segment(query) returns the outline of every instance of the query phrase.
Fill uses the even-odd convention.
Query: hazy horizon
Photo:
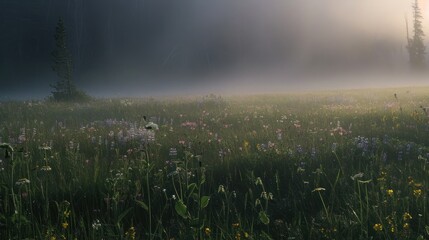
[[[228,1],[224,0],[207,2],[188,0],[179,2],[138,0],[125,2],[95,0],[90,2],[82,0],[65,1],[42,0],[38,2],[6,0],[0,3],[0,29],[3,34],[0,38],[0,82],[3,86],[0,91],[0,99],[44,98],[50,94],[49,85],[57,81],[57,76],[51,69],[52,60],[50,55],[55,45],[53,34],[59,17],[64,18],[68,39],[68,45],[74,60],[74,81],[78,87],[92,95],[100,97],[151,96],[216,93],[220,94],[293,91],[392,86],[425,85],[424,78],[411,75],[408,66],[405,19],[408,19],[409,31],[412,35],[412,22],[411,1],[366,0],[356,1],[341,1],[329,0],[321,2],[311,0],[271,1]],[[422,0],[419,3],[423,18],[423,30],[429,34],[429,4]]]

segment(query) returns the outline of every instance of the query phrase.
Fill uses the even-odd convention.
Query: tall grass
[[[429,181],[429,118],[422,107],[429,106],[428,88],[414,89],[396,89],[237,97],[223,98],[211,96],[182,99],[123,99],[99,100],[84,104],[65,104],[46,102],[7,102],[0,105],[0,236],[5,239],[372,239],[424,239],[429,237],[427,192]],[[159,130],[146,130],[144,116],[161,126]]]

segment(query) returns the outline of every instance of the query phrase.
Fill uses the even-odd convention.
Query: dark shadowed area
[[[128,1],[106,0],[70,0],[66,1],[48,0],[1,0],[0,8],[0,99],[44,98],[50,94],[50,85],[58,78],[51,68],[52,62],[51,53],[55,45],[54,34],[59,17],[64,19],[69,47],[73,57],[74,69],[73,80],[77,86],[94,96],[104,97],[175,95],[217,93],[225,94],[314,90],[320,89],[417,85],[424,85],[428,83],[424,75],[412,76],[409,72],[405,19],[412,22],[411,1],[370,0],[352,1],[273,0],[267,1],[231,1],[227,0],[205,1],[190,0],[178,1],[156,0],[132,0]],[[429,33],[426,1],[420,1],[424,30]]]

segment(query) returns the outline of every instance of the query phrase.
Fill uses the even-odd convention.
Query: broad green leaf
[[[187,206],[182,202],[184,201],[180,200],[178,201],[177,201],[175,205],[175,209],[178,214],[185,219],[188,217],[187,214]]]
[[[136,203],[138,203],[140,207],[141,207],[145,210],[148,211],[149,207],[148,209],[148,206],[146,205],[147,204],[142,201],[136,200],[135,199]]]
[[[266,225],[268,225],[270,221],[268,216],[265,211],[260,211],[259,214],[259,218],[262,223]]]
[[[200,202],[200,207],[201,209],[207,207],[209,203],[210,199],[210,197],[208,196],[202,196]]]

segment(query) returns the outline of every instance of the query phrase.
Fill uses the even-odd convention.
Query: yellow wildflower
[[[249,142],[245,140],[243,143],[244,150],[245,148],[247,150],[248,149],[250,144],[249,143]]]
[[[394,190],[393,189],[390,189],[386,190],[387,195],[390,197],[392,197],[394,194]]]
[[[377,232],[379,232],[383,230],[383,227],[381,223],[376,223],[375,225],[374,223],[373,229]]]
[[[247,232],[243,232],[245,233],[243,234],[245,238],[249,238],[249,234]]]
[[[413,190],[413,195],[417,198],[421,196],[422,192],[422,190],[420,189],[417,189]]]
[[[403,226],[404,231],[405,230],[409,230],[410,226],[409,223],[404,223]]]
[[[125,234],[126,235],[126,239],[135,240],[135,238],[136,232],[134,227],[132,225]]]
[[[67,222],[63,222],[62,225],[63,228],[66,229],[68,228],[69,224]]]
[[[403,215],[403,220],[407,222],[408,221],[412,219],[412,216],[407,212],[406,211]]]
[[[241,238],[241,234],[239,233],[238,233],[235,235],[235,239],[238,240],[242,239]]]
[[[386,217],[386,219],[389,225],[393,225],[394,224],[393,217],[389,215],[389,216]]]
[[[205,233],[208,237],[211,233],[211,231],[209,227],[206,227],[204,230]]]
[[[410,175],[407,179],[409,185],[412,185],[414,182],[413,178],[412,178]]]

